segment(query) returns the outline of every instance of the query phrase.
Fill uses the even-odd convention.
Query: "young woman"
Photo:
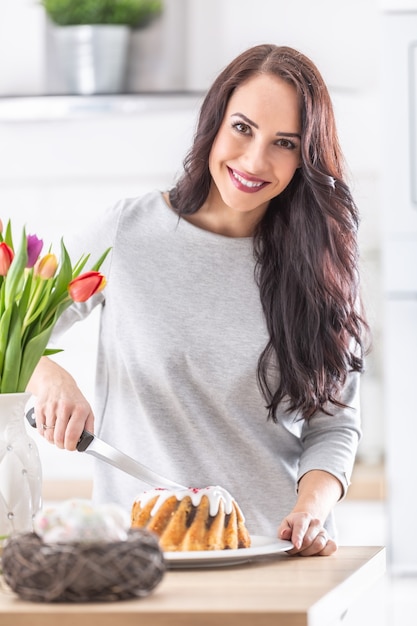
[[[234,495],[245,515],[249,532],[292,540],[292,554],[327,555],[337,550],[331,510],[347,491],[360,433],[358,390],[363,365],[366,324],[360,308],[357,241],[358,213],[345,180],[331,101],[320,73],[310,60],[292,48],[261,44],[242,53],[219,75],[204,99],[193,145],[185,161],[183,175],[168,193],[153,191],[143,197],[120,202],[78,239],[70,254],[89,251],[97,258],[106,246],[113,247],[104,269],[109,285],[88,304],[73,306],[58,324],[62,331],[90,312],[92,306],[102,306],[94,414],[73,378],[53,361],[43,358],[28,388],[37,397],[36,418],[41,434],[58,446],[73,450],[84,427],[171,479],[188,486],[222,485]],[[94,478],[94,498],[117,502],[130,509],[134,497],[147,486],[98,461]]]

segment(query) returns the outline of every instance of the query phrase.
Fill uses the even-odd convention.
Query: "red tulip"
[[[89,271],[77,277],[70,282],[68,288],[69,295],[74,302],[86,302],[91,296],[105,288],[106,282],[105,276],[97,271]]]
[[[14,253],[10,246],[4,242],[0,242],[0,276],[6,276],[14,257]]]

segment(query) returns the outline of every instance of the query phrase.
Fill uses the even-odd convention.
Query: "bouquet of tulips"
[[[51,251],[41,257],[44,242],[35,235],[29,235],[23,230],[19,247],[15,250],[10,220],[3,234],[3,225],[0,220],[0,393],[13,393],[25,391],[30,378],[42,355],[49,355],[61,351],[46,348],[54,326],[61,314],[74,302],[84,302],[105,287],[106,278],[98,271],[109,251],[108,249],[89,271],[82,273],[90,255],[83,255],[73,267],[62,239],[60,262]]]

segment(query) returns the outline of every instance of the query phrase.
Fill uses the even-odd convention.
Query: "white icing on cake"
[[[151,500],[156,497],[158,498],[151,512],[152,517],[167,499],[174,496],[180,501],[186,497],[190,497],[192,504],[197,507],[200,503],[203,496],[207,497],[209,501],[209,514],[214,517],[219,511],[220,502],[222,501],[224,505],[224,510],[226,514],[232,513],[233,503],[239,508],[230,493],[225,489],[219,486],[209,486],[204,488],[172,489],[157,488],[145,491],[136,498],[136,502],[140,502],[144,506]],[[243,515],[239,509],[243,520]]]

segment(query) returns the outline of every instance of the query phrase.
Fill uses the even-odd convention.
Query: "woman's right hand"
[[[44,356],[39,363],[26,389],[35,396],[34,404],[36,423],[39,432],[46,440],[60,448],[71,450],[75,450],[83,429],[94,432],[94,416],[90,405],[78,387],[72,376],[58,364]]]

